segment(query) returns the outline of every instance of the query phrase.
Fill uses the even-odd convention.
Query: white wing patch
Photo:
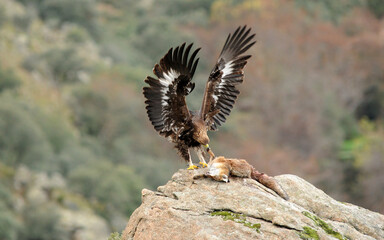
[[[179,73],[172,69],[170,69],[169,72],[164,72],[163,74],[164,78],[161,78],[159,79],[162,84],[162,85],[167,87],[171,84],[172,84],[173,81],[180,76],[180,73]]]
[[[230,62],[226,63],[224,67],[221,71],[223,72],[222,77],[223,78],[228,75],[232,73],[233,71],[233,69],[231,65],[232,65],[233,61],[228,61]]]
[[[223,72],[222,76],[221,81],[217,87],[218,92],[219,96],[222,92],[223,86],[225,82],[225,79],[222,79],[231,74],[232,74],[234,69],[233,69],[232,65],[233,61],[229,61],[229,62],[225,64],[223,69],[221,71]],[[215,105],[220,97],[214,93],[213,92],[212,96],[214,100]]]
[[[167,101],[169,100],[169,97],[165,95],[165,92],[162,96],[161,105],[164,107],[168,105]]]
[[[172,69],[170,69],[169,72],[164,72],[163,74],[164,78],[159,78],[160,83],[166,88],[161,89],[162,95],[161,100],[162,98],[161,103],[163,107],[167,106],[168,104],[169,97],[167,96],[166,95],[168,91],[168,86],[173,83],[174,80],[180,76],[180,73]]]

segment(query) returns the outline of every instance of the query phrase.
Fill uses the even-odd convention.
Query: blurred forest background
[[[247,159],[260,171],[273,175],[288,173],[299,175],[340,201],[350,202],[384,214],[384,0],[240,0],[189,0],[185,1],[167,0],[0,0],[0,240],[32,240],[106,239],[110,232],[122,230],[133,210],[141,203],[141,188],[153,189],[166,183],[177,169],[185,167],[170,144],[155,133],[147,118],[142,91],[144,77],[152,74],[152,66],[172,47],[187,41],[202,47],[200,63],[195,75],[196,89],[187,99],[192,109],[200,106],[205,83],[228,34],[239,25],[248,24],[257,34],[257,43],[251,50],[252,57],[247,66],[240,97],[232,114],[219,132],[211,133],[211,146],[216,154]]]

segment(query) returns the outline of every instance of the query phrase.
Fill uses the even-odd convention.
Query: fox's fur
[[[231,176],[247,178],[251,178],[259,182],[265,186],[276,192],[278,195],[287,200],[289,199],[287,194],[274,178],[267,175],[268,174],[261,173],[254,169],[255,168],[246,161],[247,160],[241,159],[230,159],[220,156],[209,162],[208,166],[210,170],[203,175],[205,176],[197,176],[194,178],[204,177],[208,177],[213,179],[219,181],[229,182],[229,177]]]

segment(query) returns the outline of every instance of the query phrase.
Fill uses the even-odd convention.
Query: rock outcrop
[[[258,239],[384,239],[384,216],[354,205],[334,200],[323,192],[304,180],[294,175],[283,175],[275,177],[291,198],[287,202],[274,192],[252,179],[242,178],[231,178],[230,183],[217,182],[210,179],[193,179],[194,175],[201,173],[204,169],[191,171],[179,170],[165,186],[159,186],[156,192],[145,189],[142,192],[142,205],[134,211],[123,234],[123,240],[139,239]]]

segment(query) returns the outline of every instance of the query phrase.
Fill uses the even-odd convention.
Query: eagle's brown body
[[[177,133],[169,132],[169,140],[174,143],[176,148],[183,159],[189,160],[190,156],[188,149],[193,149],[201,154],[205,156],[202,146],[206,146],[210,141],[207,133],[207,129],[203,119],[200,118],[200,115],[195,115],[191,112],[191,118],[187,120],[185,126],[181,131]]]
[[[250,30],[245,26],[236,30],[233,35],[229,34],[221,53],[215,66],[211,72],[207,81],[202,105],[200,111],[194,112],[189,111],[185,98],[194,88],[194,84],[191,80],[196,69],[199,59],[194,60],[197,54],[200,49],[195,50],[189,58],[189,54],[193,45],[191,44],[186,47],[185,43],[173,50],[172,47],[154,68],[153,71],[157,78],[148,76],[145,81],[149,86],[144,88],[144,95],[146,99],[146,107],[149,118],[155,129],[161,135],[173,142],[181,157],[189,163],[191,169],[195,168],[192,162],[190,154],[190,149],[194,149],[197,153],[202,164],[206,165],[203,147],[206,147],[211,156],[214,156],[208,147],[209,139],[207,132],[209,130],[214,131],[219,126],[225,122],[232,109],[239,92],[235,86],[243,82],[243,69],[251,55],[242,55],[256,42],[253,41],[254,34],[250,36]]]

